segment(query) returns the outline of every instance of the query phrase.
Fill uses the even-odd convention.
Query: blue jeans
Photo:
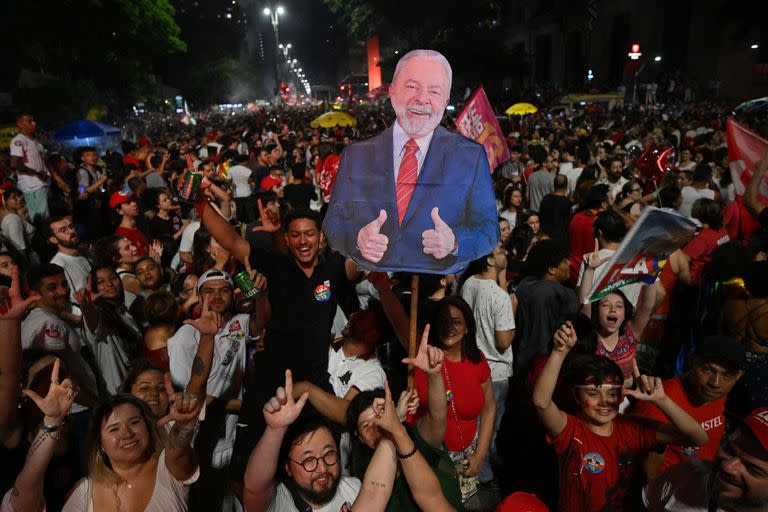
[[[499,466],[500,462],[496,446],[496,439],[501,420],[505,411],[505,405],[507,396],[509,389],[509,378],[502,381],[493,381],[492,383],[496,405],[496,416],[493,434],[487,456],[484,460],[479,475],[479,481],[485,483],[493,479],[494,475],[491,462]]]

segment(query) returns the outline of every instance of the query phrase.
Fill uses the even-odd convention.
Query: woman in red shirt
[[[710,199],[702,198],[695,201],[692,206],[692,217],[698,220],[702,226],[701,231],[682,249],[672,254],[671,259],[675,259],[679,266],[678,279],[684,283],[695,286],[699,284],[702,270],[709,261],[715,248],[731,240],[728,233],[723,227],[723,216],[722,209],[719,203]]]
[[[443,350],[445,354],[442,374],[448,400],[447,422],[444,443],[459,472],[464,476],[470,478],[477,476],[489,449],[494,427],[496,408],[488,363],[476,343],[476,327],[472,310],[461,297],[451,296],[441,300],[432,319],[429,343]],[[424,372],[417,369],[415,373],[415,385],[419,397],[427,397],[427,378]],[[422,400],[416,419],[426,412],[426,400]]]

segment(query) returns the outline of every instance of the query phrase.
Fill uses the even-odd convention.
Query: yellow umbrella
[[[356,126],[357,122],[355,118],[346,112],[327,112],[314,119],[310,124],[311,128],[316,128],[320,127],[325,128],[330,128],[336,126]]]
[[[18,127],[14,125],[15,126],[8,126],[0,129],[0,149],[6,149],[10,147],[11,140],[19,133]]]
[[[522,115],[531,114],[537,112],[537,107],[529,103],[518,103],[513,105],[506,110],[506,114],[511,115]]]

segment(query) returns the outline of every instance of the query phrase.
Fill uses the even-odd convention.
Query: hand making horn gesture
[[[166,393],[168,394],[170,407],[168,414],[157,421],[157,426],[161,427],[172,421],[181,424],[193,422],[197,420],[203,405],[204,400],[196,396],[181,392],[175,392],[171,379],[170,373],[164,373],[164,382]]]
[[[35,391],[29,390],[23,390],[23,393],[33,401],[45,416],[44,423],[50,426],[54,422],[59,421],[67,416],[77,393],[69,379],[65,379],[63,382],[59,382],[60,364],[60,360],[56,357],[51,374],[51,383],[45,398],[40,397]]]
[[[437,259],[441,259],[446,257],[453,252],[456,246],[456,240],[453,231],[448,224],[443,221],[439,214],[439,209],[435,206],[431,212],[431,217],[434,224],[434,229],[427,230],[422,233],[423,243],[423,253],[431,255]]]
[[[41,298],[39,294],[33,292],[28,299],[23,299],[21,294],[20,285],[19,271],[18,267],[14,267],[12,271],[12,283],[10,288],[4,286],[0,286],[0,320],[15,320],[20,319],[25,315],[27,310],[33,303]]]
[[[277,388],[276,395],[272,398],[264,405],[263,410],[265,420],[268,426],[274,429],[282,429],[286,428],[294,422],[299,416],[309,397],[309,392],[304,392],[296,402],[293,397],[293,386],[291,370],[286,370],[285,375],[285,386]]]
[[[658,402],[665,399],[666,395],[661,378],[642,375],[637,364],[636,360],[633,360],[633,387],[624,389],[625,395],[632,397],[640,401],[645,401]]]
[[[430,326],[428,323],[425,327],[417,354],[412,358],[403,358],[402,363],[411,364],[416,367],[429,374],[440,373],[444,358],[444,352],[440,349],[428,344]]]

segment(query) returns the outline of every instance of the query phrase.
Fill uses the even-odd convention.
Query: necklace
[[[447,367],[447,360],[443,362],[442,368],[443,372],[447,386],[446,387],[446,396],[455,420],[461,446],[465,448],[464,440],[456,409],[455,399],[450,378]]]

